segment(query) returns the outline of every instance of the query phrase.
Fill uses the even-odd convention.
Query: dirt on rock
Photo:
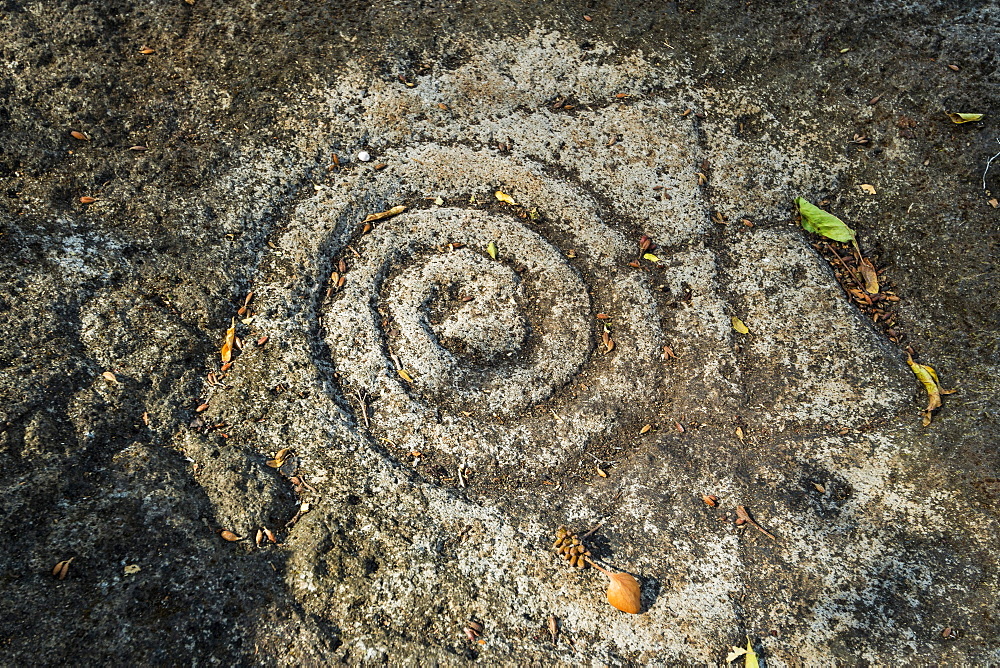
[[[608,664],[720,664],[748,639],[767,666],[1000,663],[996,537],[1000,504],[1000,340],[996,302],[1000,166],[988,162],[997,151],[997,2],[684,2],[652,3],[310,2],[31,3],[3,0],[0,84],[0,387],[1,647],[9,664]],[[596,565],[636,575],[642,611],[627,615],[606,603],[607,577],[582,560],[572,567],[551,547],[560,525],[577,531]],[[856,230],[860,253],[878,270],[879,291],[863,291],[853,250],[803,230],[794,198],[817,203]],[[948,396],[923,426],[927,397],[906,356],[935,369]],[[982,120],[956,125],[945,112],[984,113]],[[229,328],[236,328],[230,361],[220,355]]]

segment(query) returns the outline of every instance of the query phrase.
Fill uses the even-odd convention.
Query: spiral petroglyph
[[[654,365],[638,374],[621,366],[637,355],[654,360],[664,340],[658,320],[647,311],[654,299],[642,273],[620,271],[634,254],[634,242],[602,222],[599,205],[581,192],[568,192],[565,182],[553,187],[538,166],[511,167],[495,156],[457,149],[482,172],[440,179],[441,173],[423,166],[431,161],[443,168],[449,149],[433,158],[406,162],[397,178],[448,201],[447,205],[409,211],[380,222],[339,257],[349,265],[345,285],[333,295],[323,311],[324,321],[338,323],[324,337],[347,395],[367,397],[364,413],[376,435],[406,451],[445,450],[465,460],[502,465],[553,464],[586,449],[589,438],[634,419],[640,389],[655,396],[659,381]],[[521,207],[491,202],[481,195],[477,209],[475,192],[510,183],[523,201]],[[606,330],[616,343],[613,352],[603,340]],[[492,243],[497,250],[495,258],[486,250]],[[391,183],[392,172],[378,176]]]

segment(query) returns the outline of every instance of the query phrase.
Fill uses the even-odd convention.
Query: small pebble
[[[366,151],[360,151],[357,155],[358,160],[362,162],[368,162],[371,158],[370,154]]]

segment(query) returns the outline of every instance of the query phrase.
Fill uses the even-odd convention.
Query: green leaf
[[[731,321],[733,329],[739,333],[744,334],[749,334],[750,330],[741,319],[735,316],[731,316]]]
[[[654,262],[659,262],[660,260],[655,254],[649,253],[643,254],[643,258],[649,261]]]
[[[492,259],[496,260],[498,256],[498,249],[495,243],[491,241],[487,247],[487,251]]]
[[[753,649],[751,641],[748,635],[747,640],[747,651],[745,657],[745,668],[759,668],[758,658]]]
[[[837,217],[815,206],[799,196],[795,201],[798,206],[801,217],[801,223],[804,229],[810,232],[816,233],[836,241],[856,244],[855,232]]]

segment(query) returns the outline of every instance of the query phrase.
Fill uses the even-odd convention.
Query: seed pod
[[[274,533],[266,527],[264,527],[263,530],[268,540],[272,543],[277,543],[276,537]]]
[[[262,530],[258,529],[256,533],[255,539],[255,543],[258,548],[260,548],[263,542],[264,535]]]
[[[570,554],[568,559],[571,566],[577,566],[577,561],[578,557],[574,554]]]
[[[243,538],[232,532],[227,530],[224,530],[219,533],[223,539],[230,542],[234,542],[242,540]]]
[[[564,538],[562,537],[558,537],[554,543],[552,548],[558,550],[561,546],[563,542]]]
[[[64,580],[68,573],[69,566],[75,557],[58,562],[52,570],[52,575],[56,577],[60,580]]]
[[[582,569],[587,567],[587,562],[583,555],[578,555],[577,558],[576,568]]]

